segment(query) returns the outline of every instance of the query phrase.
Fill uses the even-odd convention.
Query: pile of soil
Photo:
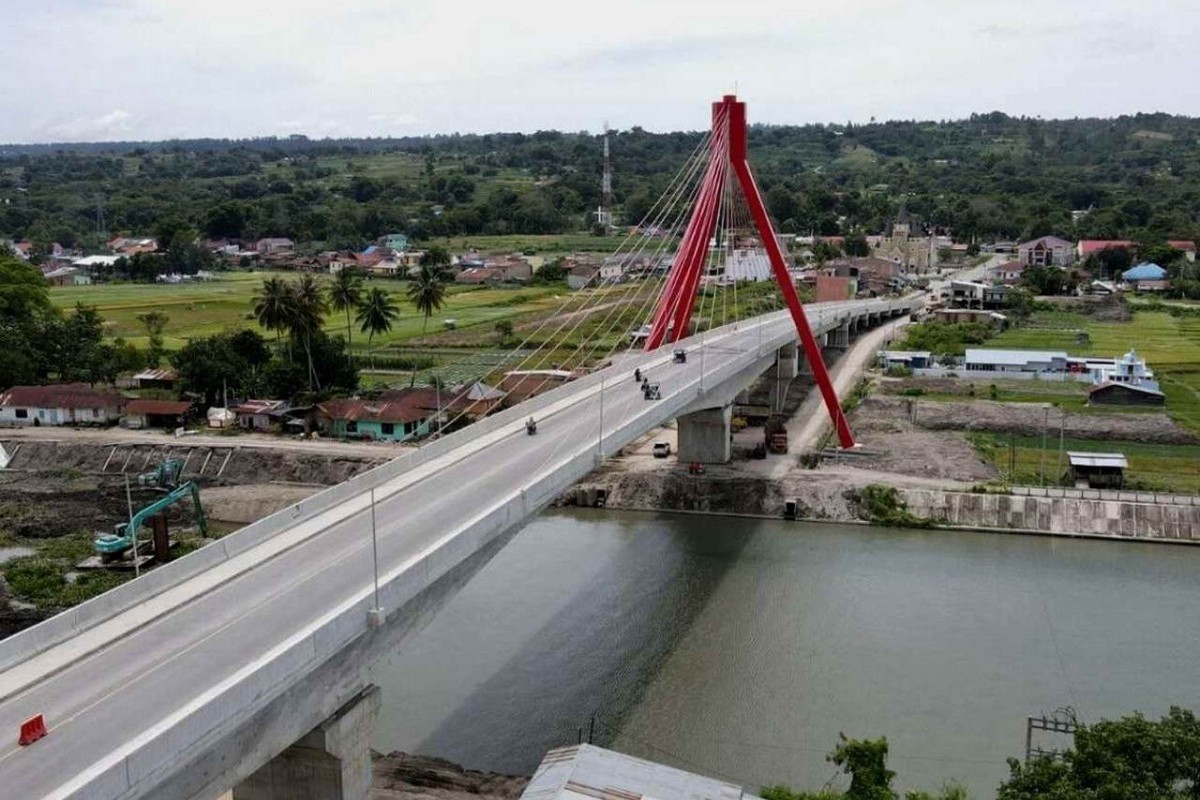
[[[1073,413],[1054,408],[1049,410],[1048,423],[1045,409],[1037,405],[976,400],[968,402],[947,402],[895,397],[878,396],[867,398],[855,414],[865,420],[885,424],[890,421],[907,420],[916,428],[932,430],[981,431],[1027,436],[1040,436],[1046,426],[1057,436],[1061,424],[1066,437],[1073,438],[1167,444],[1200,444],[1200,437],[1178,426],[1164,413],[1111,414]]]
[[[373,754],[371,800],[510,800],[514,800],[521,795],[529,781],[528,776],[515,776],[466,770],[460,766],[444,759],[395,752],[388,755]]]

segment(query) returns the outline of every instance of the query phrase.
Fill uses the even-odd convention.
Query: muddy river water
[[[778,782],[815,791],[836,774],[824,758],[842,732],[854,737],[888,736],[900,787],[935,789],[949,778],[965,783],[976,798],[989,798],[1007,773],[1005,758],[1024,754],[1026,716],[1070,705],[1084,721],[1141,711],[1157,717],[1173,704],[1200,709],[1200,549],[1192,547],[944,531],[914,531],[714,517],[555,510],[542,515],[514,538],[410,645],[377,666],[374,678],[385,694],[375,747],[446,757],[474,769],[528,774],[548,748],[591,736],[598,744],[757,788]],[[1044,734],[1043,747],[1064,744]]]

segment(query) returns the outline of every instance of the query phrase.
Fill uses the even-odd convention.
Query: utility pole
[[[1045,484],[1046,451],[1048,426],[1049,406],[1047,405],[1044,409],[1043,429],[1040,468],[1040,484],[1043,488]]]
[[[369,618],[375,626],[382,622],[382,610],[380,605],[379,586],[379,577],[375,501],[375,487],[370,488],[370,510],[372,545],[374,581],[374,606],[369,613]]]
[[[134,515],[131,494],[130,483],[128,473],[124,473],[127,500],[128,516],[128,531],[133,541],[133,548],[132,553],[135,572],[135,578],[140,576],[140,570],[138,558],[138,553],[137,532],[133,525],[133,519]]]
[[[1064,453],[1065,435],[1065,420],[1066,414],[1065,410],[1060,410],[1060,432],[1058,456],[1056,464],[1056,480],[1060,480],[1063,474],[1062,469],[1062,462]]]

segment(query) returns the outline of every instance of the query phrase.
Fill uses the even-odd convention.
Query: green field
[[[252,299],[266,278],[276,275],[291,279],[290,273],[223,273],[220,280],[204,283],[171,285],[117,284],[54,288],[50,289],[52,302],[61,307],[70,308],[79,302],[95,306],[106,322],[108,334],[122,336],[140,347],[146,346],[145,331],[137,319],[137,315],[153,310],[162,310],[171,318],[165,330],[165,344],[168,349],[179,349],[189,338],[211,335],[230,329],[249,328],[261,331],[251,315]],[[563,303],[564,292],[561,286],[531,286],[511,289],[452,286],[446,307],[430,320],[430,333],[441,331],[443,319],[455,319],[459,329],[482,325],[490,326],[500,319],[512,319],[527,313],[556,309]],[[373,347],[383,347],[418,339],[424,319],[403,298],[404,282],[387,279],[373,281],[396,295],[402,314],[391,332],[374,340]],[[345,333],[345,315],[330,314],[324,328],[332,334]],[[366,336],[354,329],[354,349],[366,351]]]
[[[986,346],[992,348],[1014,348],[1064,350],[1074,355],[1119,356],[1133,347],[1155,373],[1167,398],[1167,412],[1180,424],[1193,430],[1200,430],[1200,315],[1136,310],[1130,322],[1095,322],[1085,315],[1061,311],[1035,313],[1025,326],[1010,329],[990,339]],[[1089,334],[1090,344],[1076,344],[1076,333],[1081,330]]]
[[[1067,469],[1065,451],[1122,452],[1130,463],[1126,474],[1126,486],[1131,489],[1192,494],[1200,493],[1200,445],[1166,445],[1067,438],[1063,443],[1063,456],[1059,457],[1059,440],[1053,433],[1047,438],[1043,461],[1042,439],[1038,437],[1010,437],[1002,434],[972,433],[969,437],[983,456],[993,462],[1005,480],[1017,485],[1040,485],[1042,478],[1042,467],[1045,463],[1045,485],[1061,485],[1059,480]],[[1015,450],[1015,475],[1010,477],[1010,440]]]

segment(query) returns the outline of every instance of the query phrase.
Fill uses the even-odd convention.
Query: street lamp
[[[383,612],[380,605],[379,588],[378,559],[375,502],[375,489],[371,486],[370,493],[370,507],[374,584],[374,607],[368,611],[368,622],[371,627],[377,627],[383,623]]]

